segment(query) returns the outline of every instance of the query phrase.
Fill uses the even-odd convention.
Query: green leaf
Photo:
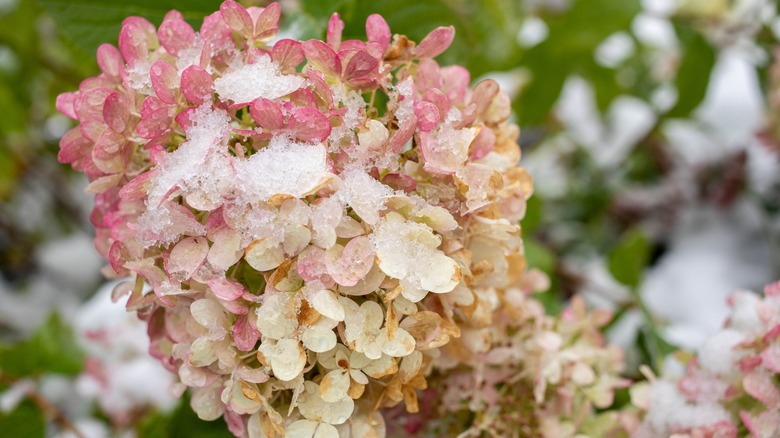
[[[93,54],[101,43],[116,43],[122,22],[128,16],[141,16],[158,25],[169,10],[175,9],[180,11],[188,22],[197,30],[202,22],[202,18],[218,10],[222,0],[189,0],[185,1],[169,0],[135,0],[131,2],[124,2],[113,0],[38,0],[55,21],[60,31],[88,53]]]
[[[46,372],[69,375],[76,375],[83,369],[84,355],[77,343],[72,329],[61,320],[59,316],[55,313],[37,330],[29,340],[13,345],[0,346],[0,371],[19,377],[32,376]]]
[[[678,36],[685,51],[681,64],[676,76],[675,85],[678,91],[678,101],[674,108],[668,113],[668,117],[687,117],[701,102],[705,97],[717,56],[715,49],[699,31],[687,26],[681,25],[676,27]]]
[[[632,288],[636,288],[640,284],[644,270],[650,256],[650,245],[647,239],[639,229],[631,229],[623,235],[615,248],[609,253],[608,262],[609,271],[616,280]]]
[[[0,410],[0,430],[3,436],[12,437],[37,438],[43,438],[45,435],[45,418],[42,412],[31,402],[26,400],[21,403],[12,411],[8,413],[4,413]]]

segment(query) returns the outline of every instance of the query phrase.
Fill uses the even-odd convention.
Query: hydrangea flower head
[[[158,28],[138,16],[124,20],[117,48],[105,44],[97,50],[101,75],[85,80],[78,91],[58,96],[57,107],[80,124],[63,137],[59,159],[88,175],[96,203],[91,218],[97,230],[96,247],[110,263],[106,274],[134,278],[118,287],[115,294],[130,294],[127,307],[148,321],[152,353],[192,391],[192,406],[203,420],[224,417],[235,436],[288,437],[384,436],[381,409],[401,403],[410,411],[418,410],[417,392],[426,387],[426,377],[442,358],[458,360],[440,350],[459,337],[464,350],[484,351],[489,338],[477,343],[477,331],[491,323],[496,297],[522,280],[525,264],[519,227],[532,181],[518,163],[517,127],[509,123],[510,101],[490,79],[470,88],[469,72],[460,66],[441,66],[433,59],[449,47],[455,33],[452,27],[435,28],[418,45],[401,35],[393,35],[383,17],[371,15],[366,22],[367,41],[342,40],[344,24],[336,13],[330,18],[326,41],[279,39],[280,5],[246,8],[228,0],[195,31],[173,10]]]

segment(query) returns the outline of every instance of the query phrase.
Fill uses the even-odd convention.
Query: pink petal
[[[87,121],[103,123],[103,106],[107,97],[115,91],[107,88],[94,88],[81,93],[80,97],[76,102],[75,111],[78,116],[78,120],[83,121],[81,122]]]
[[[451,107],[450,101],[447,97],[440,89],[433,88],[426,91],[423,96],[423,100],[430,103],[434,104],[438,108],[440,116],[440,121],[444,119],[449,112]]]
[[[66,93],[62,93],[57,96],[55,105],[58,111],[70,118],[78,121],[78,115],[76,114],[75,107],[77,101],[80,97],[80,92],[70,92]]]
[[[311,66],[326,75],[337,76],[341,73],[342,67],[340,62],[332,48],[323,42],[316,40],[303,41],[303,48],[306,58]]]
[[[229,27],[235,32],[247,38],[251,36],[253,32],[253,25],[251,17],[247,10],[243,6],[232,0],[225,0],[220,7],[220,11],[222,18]]]
[[[109,250],[109,262],[113,270],[120,276],[125,276],[129,274],[129,271],[123,266],[130,258],[130,253],[120,241],[114,241]]]
[[[262,10],[254,25],[254,37],[263,40],[272,38],[279,32],[278,24],[281,14],[281,7],[278,2],[274,2]]]
[[[97,122],[90,120],[85,120],[80,123],[78,127],[82,135],[93,142],[97,141],[105,130],[105,124],[103,121]]]
[[[314,70],[309,70],[307,73],[307,77],[313,86],[313,89],[315,93],[322,101],[325,107],[331,107],[333,103],[333,95],[330,86],[325,81],[321,72]]]
[[[188,66],[182,73],[181,82],[181,90],[186,99],[193,104],[200,105],[213,99],[213,77],[203,68],[196,65]]]
[[[164,23],[165,21],[178,20],[184,20],[184,16],[180,11],[176,10],[169,10],[165,15],[163,19]]]
[[[471,101],[477,105],[479,113],[483,112],[490,104],[498,93],[499,91],[499,85],[493,80],[487,79],[476,85],[472,93]]]
[[[414,104],[414,113],[417,119],[419,129],[424,132],[429,132],[436,128],[440,119],[440,114],[437,106],[432,103],[424,101],[421,101]]]
[[[64,135],[60,141],[60,150],[58,154],[58,160],[62,163],[75,163],[81,160],[90,153],[93,144],[82,135],[81,131],[77,128],[73,128]]]
[[[769,297],[780,297],[780,281],[777,281],[766,286],[764,290],[766,296]]]
[[[761,358],[765,367],[770,370],[776,373],[780,374],[780,344],[772,344],[764,350],[761,354]]]
[[[154,170],[152,171],[143,173],[130,181],[122,187],[119,193],[120,198],[126,201],[132,201],[144,199],[147,195],[148,191],[151,186],[151,179],[155,174]]]
[[[119,37],[119,49],[126,63],[132,66],[136,61],[147,58],[149,50],[150,42],[148,35],[151,27],[152,34],[154,34],[154,26],[147,21],[139,17],[130,17],[124,21]]]
[[[289,95],[290,102],[299,107],[304,107],[317,108],[317,101],[313,92],[308,88],[300,88]]]
[[[117,48],[110,44],[102,44],[97,51],[97,61],[100,68],[103,73],[112,78],[119,78],[123,65],[122,56]]]
[[[494,133],[490,128],[483,126],[480,131],[472,142],[469,148],[470,150],[470,158],[473,160],[478,160],[492,151],[496,141],[496,137]]]
[[[154,96],[148,96],[143,102],[141,108],[141,121],[136,127],[136,132],[143,138],[150,139],[162,134],[169,129],[175,113],[175,107],[171,107],[162,102],[160,99]]]
[[[407,142],[411,139],[415,132],[417,123],[414,117],[410,117],[398,130],[389,141],[389,150],[395,153],[399,153]]]
[[[453,40],[455,32],[454,27],[451,26],[447,27],[439,27],[428,34],[420,43],[417,47],[414,55],[419,58],[432,58],[437,56],[443,52],[449,47]]]
[[[366,25],[366,33],[369,42],[376,43],[383,54],[389,45],[391,38],[391,32],[387,23],[381,15],[373,14],[367,18]]]
[[[363,50],[354,54],[349,61],[344,72],[344,78],[349,81],[350,80],[360,78],[369,74],[377,68],[378,64],[378,60],[367,53],[367,52]]]
[[[417,187],[417,182],[412,176],[404,174],[391,173],[386,175],[382,178],[382,182],[387,185],[393,188],[398,190],[402,190],[408,193],[414,192]]]
[[[242,416],[236,413],[232,412],[228,406],[227,406],[223,415],[229,431],[235,436],[240,437],[245,435],[245,427],[244,422]]]
[[[344,22],[340,18],[339,13],[333,13],[330,18],[328,24],[326,41],[334,50],[338,50],[341,43],[342,38],[342,34],[344,27]]]
[[[329,135],[331,131],[331,127],[329,119],[317,109],[313,108],[302,108],[295,111],[292,116],[290,122],[290,127],[298,139],[305,142],[320,142],[326,139]]]
[[[439,73],[441,80],[441,86],[435,88],[440,88],[447,96],[453,105],[464,105],[469,89],[469,83],[471,83],[471,75],[468,70],[458,65],[450,65],[452,66],[440,68]],[[420,65],[427,64],[426,70],[434,70],[436,63],[430,60],[420,61]]]
[[[200,61],[200,66],[205,67],[210,63],[212,56],[224,50],[228,50],[234,47],[233,32],[223,19],[220,12],[217,12],[205,17],[200,30],[200,39],[203,45]]]
[[[130,119],[131,114],[130,103],[124,94],[118,92],[114,92],[106,98],[103,108],[103,117],[109,128],[118,133],[124,132]]]
[[[262,98],[257,98],[250,105],[250,114],[257,124],[259,126],[264,129],[272,131],[278,130],[284,128],[284,116],[279,106],[274,102],[270,100]]]
[[[163,102],[167,104],[174,104],[176,97],[176,90],[179,86],[179,78],[176,68],[164,60],[158,60],[150,67],[150,75],[152,86],[158,98]]]
[[[768,407],[776,407],[780,402],[780,391],[775,387],[772,375],[760,371],[756,371],[746,375],[743,380],[743,387],[747,393]]]
[[[338,259],[328,262],[328,272],[333,279],[341,286],[353,286],[366,276],[373,265],[374,259],[374,250],[368,236],[360,236],[350,240],[345,246]]]
[[[172,249],[168,258],[167,270],[170,276],[181,276],[182,281],[190,278],[198,270],[205,260],[209,249],[207,239],[199,237],[188,237],[178,242]]]
[[[246,352],[253,350],[259,338],[260,334],[255,325],[251,323],[249,319],[246,315],[241,315],[236,321],[232,329],[232,336],[238,350]]]
[[[236,299],[231,301],[219,300],[223,307],[231,313],[235,315],[247,315],[249,311],[248,305],[245,300],[240,299]]]
[[[244,286],[237,282],[226,278],[216,278],[211,280],[207,283],[209,287],[220,300],[231,301],[238,299],[244,294],[245,290]]]
[[[283,39],[276,42],[272,49],[271,55],[272,59],[280,68],[283,72],[294,70],[305,59],[305,55],[301,43],[297,41],[289,39]]]
[[[167,18],[160,26],[158,30],[158,36],[160,43],[166,51],[177,57],[182,50],[191,46],[195,40],[195,32],[189,24],[181,18]]]

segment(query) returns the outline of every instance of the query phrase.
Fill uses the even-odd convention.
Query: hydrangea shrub
[[[486,80],[471,88],[469,72],[459,66],[439,66],[434,59],[453,41],[453,27],[434,28],[419,44],[391,32],[383,17],[371,15],[366,22],[367,41],[342,40],[343,22],[334,13],[324,41],[279,38],[280,4],[246,8],[228,0],[195,31],[173,10],[158,28],[138,16],[124,20],[117,48],[106,43],[97,52],[101,75],[83,81],[78,91],[58,96],[57,109],[80,123],[62,138],[59,160],[88,175],[96,203],[90,219],[97,230],[96,247],[109,262],[107,276],[134,278],[116,288],[115,295],[130,294],[126,307],[147,321],[152,353],[192,391],[191,405],[202,419],[224,418],[234,435],[257,437],[380,437],[386,435],[382,409],[400,405],[409,412],[419,411],[418,395],[434,371],[474,366],[509,341],[495,335],[509,314],[495,315],[512,290],[535,281],[527,276],[519,223],[532,190],[531,177],[519,166],[518,127],[508,122],[511,102],[494,81]],[[543,364],[533,393],[544,394],[549,364]]]

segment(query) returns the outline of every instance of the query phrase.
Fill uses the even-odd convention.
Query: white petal
[[[320,383],[320,395],[324,401],[331,403],[337,402],[347,397],[347,392],[350,386],[350,378],[349,373],[345,370],[334,370],[325,375]]]
[[[319,353],[325,352],[334,348],[337,342],[337,338],[334,331],[325,327],[315,325],[307,328],[304,332],[301,339],[305,347],[314,352]]]
[[[320,290],[312,294],[312,306],[322,315],[337,321],[343,321],[345,317],[344,308],[340,303],[335,293],[329,290]]]
[[[247,248],[245,254],[245,259],[250,266],[258,271],[268,271],[277,267],[286,259],[282,248],[279,244],[268,239],[258,239],[251,243]]]
[[[414,339],[406,330],[399,328],[396,332],[392,340],[389,340],[383,344],[383,353],[395,357],[403,357],[408,355],[413,352],[416,344]],[[383,339],[386,339],[386,331],[383,330]]]
[[[299,420],[289,425],[286,429],[286,438],[312,438],[314,435],[319,423],[315,421],[305,420]]]

